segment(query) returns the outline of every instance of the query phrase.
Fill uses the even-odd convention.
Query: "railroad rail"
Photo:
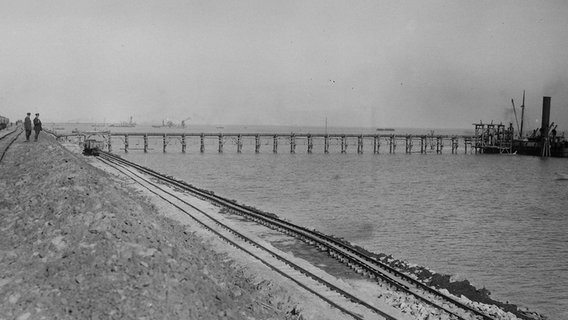
[[[359,273],[373,279],[394,291],[401,292],[408,296],[413,297],[418,301],[448,315],[452,319],[477,319],[492,320],[493,318],[477,309],[443,293],[383,263],[352,246],[327,235],[292,224],[275,216],[256,209],[241,205],[235,202],[216,195],[211,192],[197,188],[186,183],[123,159],[111,153],[101,151],[99,157],[102,161],[129,176],[138,183],[142,178],[142,174],[147,175],[162,182],[190,193],[195,196],[205,200],[267,227],[295,237],[326,252],[334,258],[352,268]],[[363,306],[386,319],[398,319],[390,315],[340,288],[338,288],[292,262],[285,262],[290,266],[316,280],[332,290]],[[331,301],[326,300],[332,305],[357,319],[361,318],[357,313],[351,312]],[[149,190],[162,188],[157,184],[147,181],[145,187]],[[247,238],[233,229],[232,233],[239,234],[239,238]],[[247,242],[255,242],[248,238]],[[279,257],[283,262],[286,258]],[[272,255],[279,256],[271,251]],[[233,245],[240,247],[239,243]]]
[[[10,147],[17,139],[21,134],[24,130],[21,128],[17,128],[13,130],[4,134],[0,135],[0,148],[1,152],[0,157],[0,162],[3,160],[5,155],[7,151]]]

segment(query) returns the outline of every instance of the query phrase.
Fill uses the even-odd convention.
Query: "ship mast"
[[[522,140],[523,132],[524,114],[525,104],[525,90],[523,90],[523,101],[521,107],[521,122],[519,136]]]

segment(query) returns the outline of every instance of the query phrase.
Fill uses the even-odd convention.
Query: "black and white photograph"
[[[69,319],[180,319],[307,320],[312,319],[463,320],[568,320],[568,2],[561,0],[354,0],[208,0],[0,0],[0,320]]]

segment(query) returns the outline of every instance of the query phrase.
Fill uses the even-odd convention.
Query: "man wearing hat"
[[[30,137],[32,129],[32,122],[30,118],[31,113],[29,111],[26,116],[24,122],[24,127],[26,135],[26,141],[28,142],[30,139]]]
[[[33,121],[35,134],[35,142],[36,140],[37,142],[40,131],[42,131],[42,124],[40,119],[39,118],[39,113],[36,113],[35,116],[36,116]]]

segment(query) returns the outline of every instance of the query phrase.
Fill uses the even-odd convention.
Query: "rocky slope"
[[[39,142],[25,142],[22,137],[13,145],[0,165],[0,319],[285,319],[299,319],[307,317],[301,314],[292,294],[269,279],[259,279],[224,255],[215,251],[194,233],[157,213],[156,209],[127,186],[85,162],[83,158],[64,149],[51,138],[42,133]]]

